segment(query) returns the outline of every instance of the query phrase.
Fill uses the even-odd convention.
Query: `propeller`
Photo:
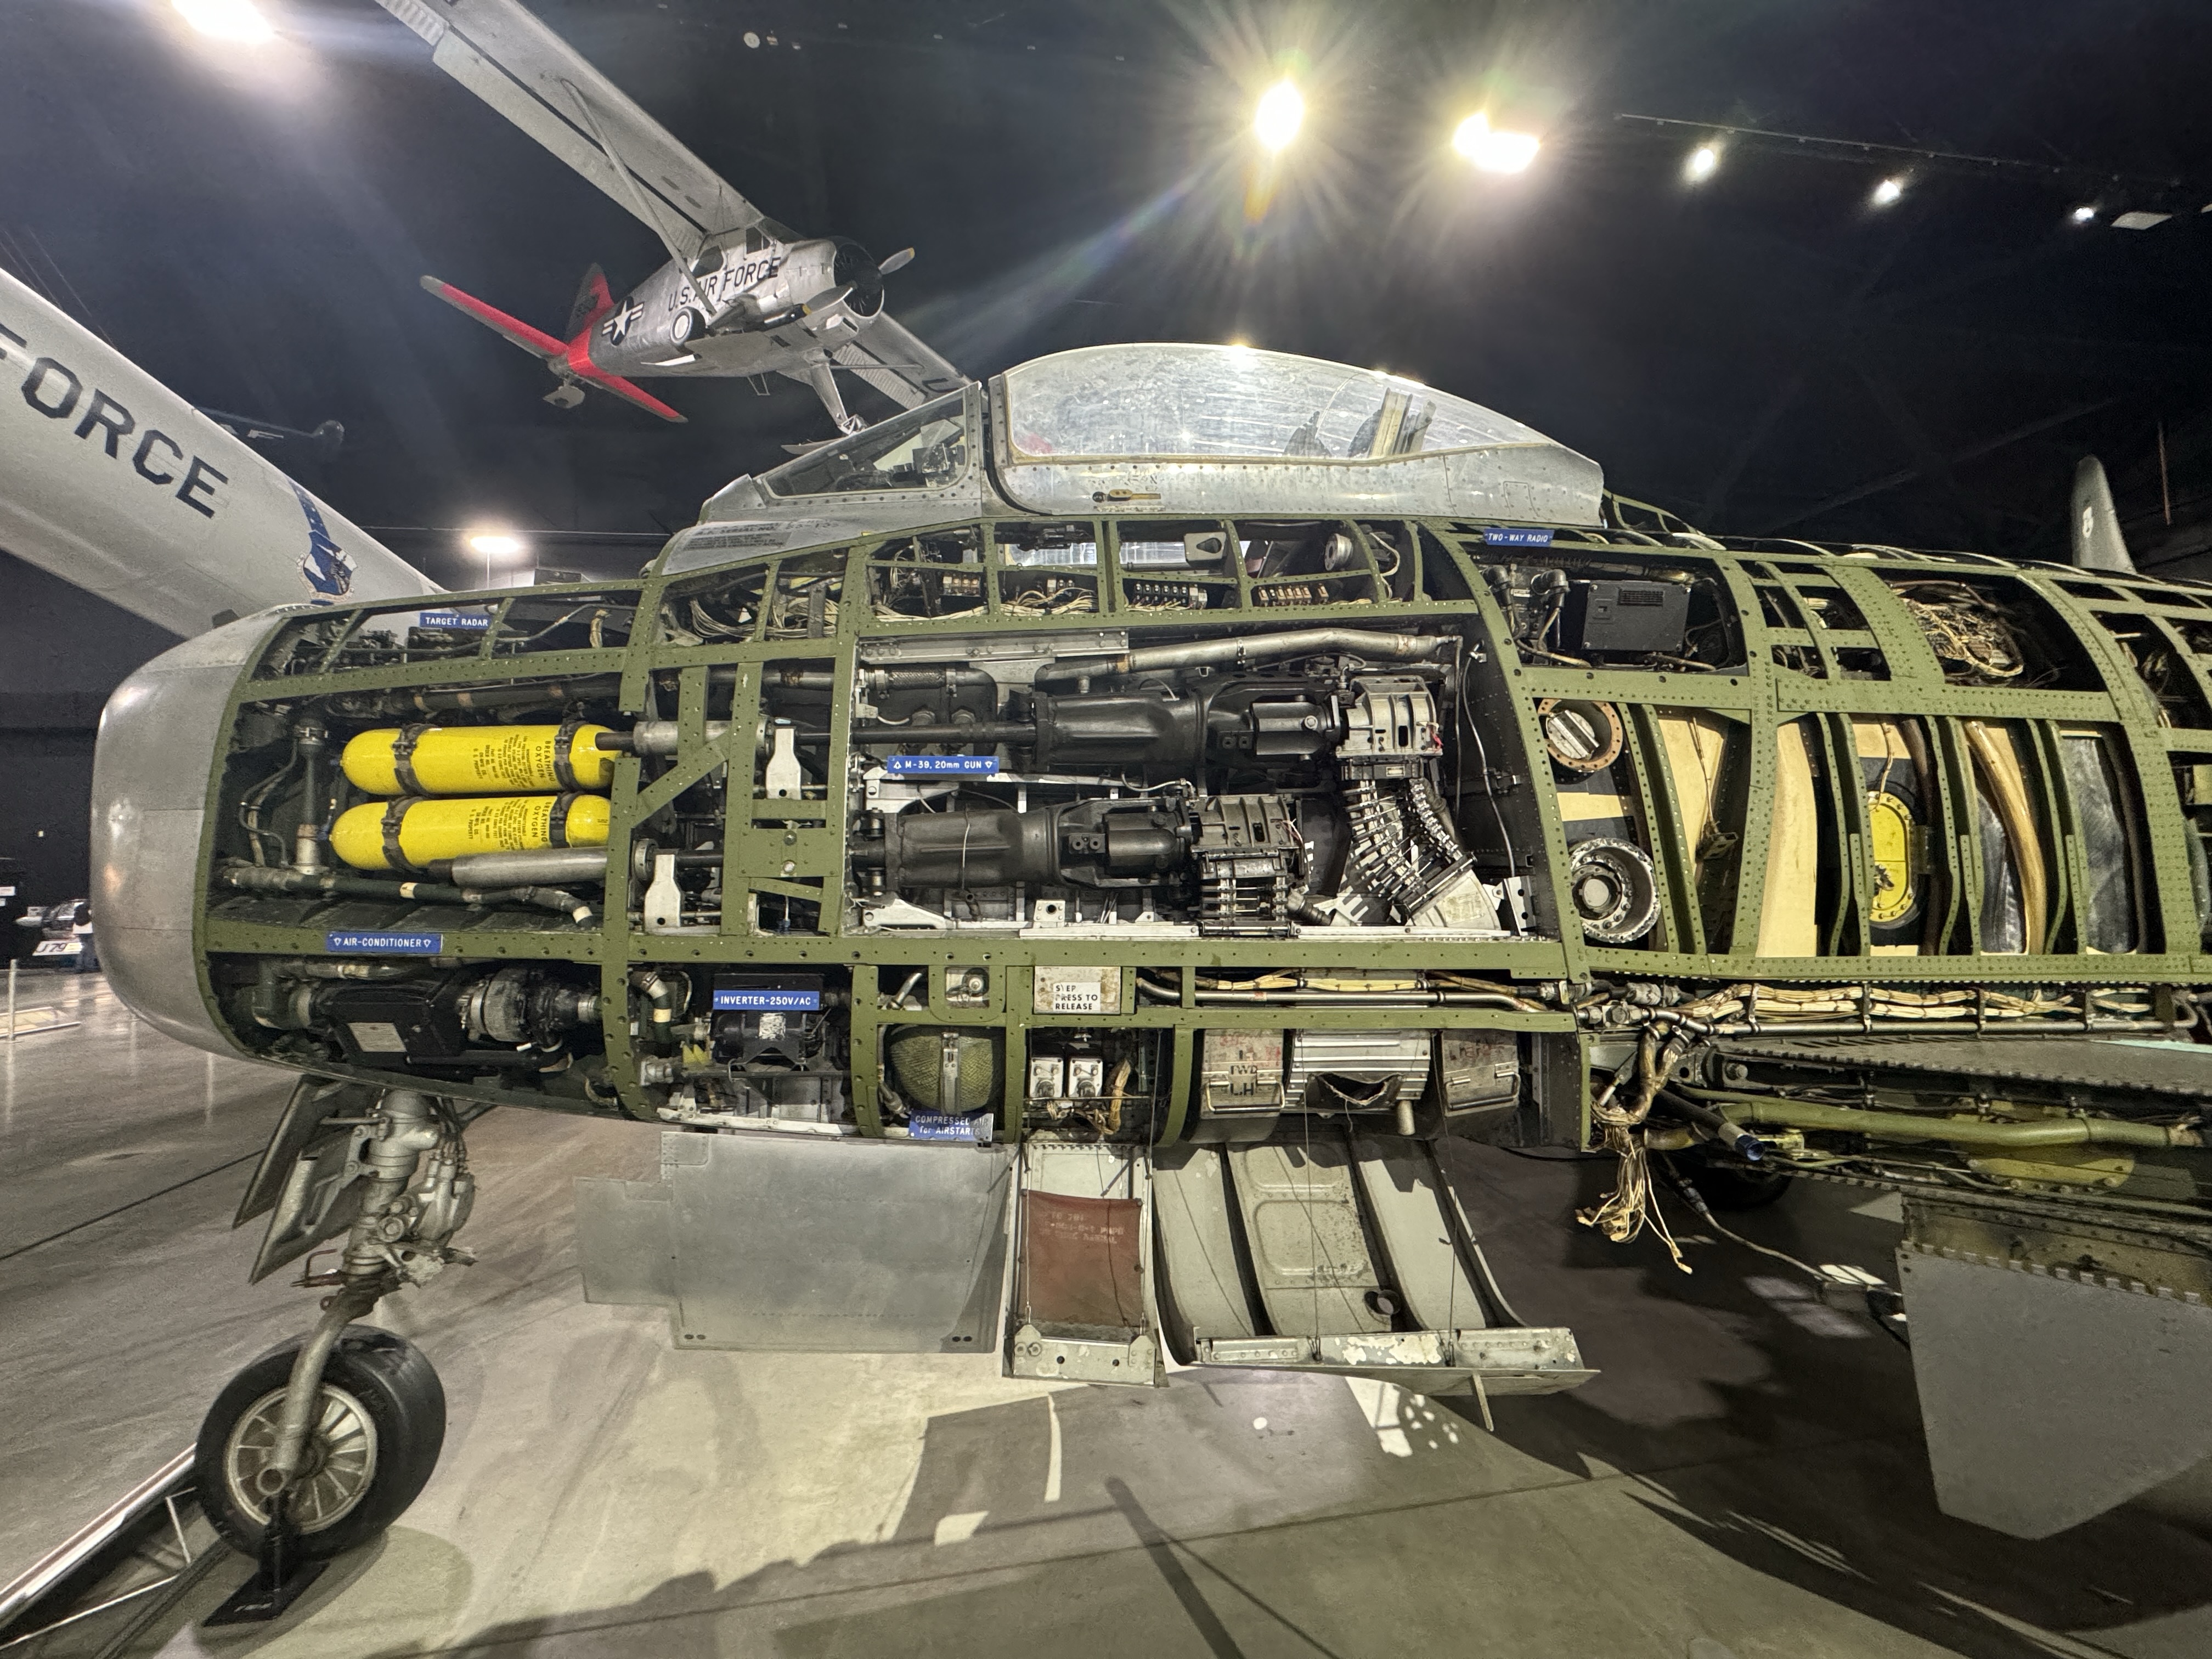
[[[887,276],[903,268],[915,258],[915,248],[909,246],[891,254],[880,262],[877,268],[878,276]]]

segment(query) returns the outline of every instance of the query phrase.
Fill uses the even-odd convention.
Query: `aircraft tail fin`
[[[2077,466],[2071,496],[2071,562],[2078,567],[2134,574],[2136,568],[2118,526],[2118,516],[2106,471],[2097,457],[2084,457]]]
[[[602,267],[594,262],[586,271],[572,305],[564,334],[572,340],[580,333],[591,327],[614,308],[614,301]]]

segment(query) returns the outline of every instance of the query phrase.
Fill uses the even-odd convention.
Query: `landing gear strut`
[[[265,1352],[227,1384],[203,1423],[197,1444],[194,1480],[210,1519],[231,1545],[257,1559],[257,1572],[206,1621],[211,1626],[277,1618],[319,1574],[329,1559],[386,1530],[426,1485],[442,1444],[446,1414],[442,1389],[427,1358],[399,1336],[358,1322],[392,1291],[427,1282],[448,1264],[471,1259],[448,1242],[467,1218],[474,1197],[459,1122],[445,1103],[411,1090],[391,1090],[380,1098],[361,1150],[362,1196],[337,1269],[299,1282],[335,1287],[313,1333]]]

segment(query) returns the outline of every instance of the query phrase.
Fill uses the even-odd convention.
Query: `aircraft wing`
[[[763,222],[766,216],[514,0],[378,0],[381,5],[433,46],[433,62],[652,228],[676,258],[688,264],[707,236]]]
[[[848,371],[908,409],[958,388],[966,380],[961,373],[885,312],[869,321],[856,340],[840,348],[830,358],[836,367]]]

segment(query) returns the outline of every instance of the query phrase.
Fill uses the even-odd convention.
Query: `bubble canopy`
[[[815,450],[760,477],[738,478],[706,504],[700,524],[676,538],[667,568],[687,569],[770,548],[817,544],[982,514],[1024,513],[1060,518],[1109,514],[1176,518],[1351,514],[1462,519],[1492,524],[1592,525],[1600,522],[1603,475],[1595,463],[1516,420],[1404,377],[1280,353],[1226,346],[1139,343],[1085,348],[1034,360]]]
[[[1010,461],[1086,459],[1376,460],[1424,453],[1508,445],[1549,443],[1540,433],[1509,417],[1404,378],[1322,361],[1237,346],[1143,344],[1092,348],[1054,355],[1011,368],[1001,380]]]

